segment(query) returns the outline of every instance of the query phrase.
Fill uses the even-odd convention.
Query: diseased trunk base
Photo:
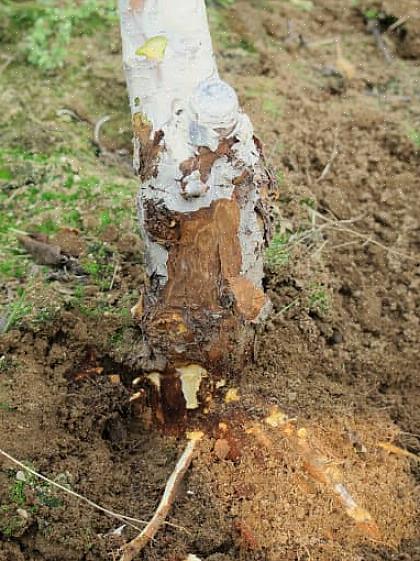
[[[141,318],[141,325],[150,349],[151,368],[147,378],[152,382],[151,402],[156,418],[164,425],[182,425],[186,419],[188,410],[206,406],[206,399],[210,400],[217,381],[239,372],[252,357],[254,326],[268,304],[264,291],[242,274],[242,250],[239,238],[241,199],[235,195],[232,199],[219,199],[206,208],[190,213],[163,212],[149,200],[144,211],[145,230],[152,241],[164,243],[168,253],[168,280],[164,288],[156,288],[152,281],[146,290]]]
[[[217,387],[217,383],[241,372],[246,364],[253,360],[254,329],[249,326],[236,326],[231,322],[232,329],[229,337],[224,340],[218,338],[218,361],[207,361],[183,362],[176,356],[173,363],[168,360],[165,370],[160,372],[151,372],[145,376],[150,381],[148,399],[155,419],[169,432],[183,431],[187,423],[189,410],[198,410],[208,412],[207,406],[210,405]],[[227,321],[223,327],[227,327]]]

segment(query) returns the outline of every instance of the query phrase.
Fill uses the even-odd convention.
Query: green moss
[[[285,179],[285,175],[283,170],[277,170],[276,175],[276,179],[278,186],[280,186],[284,185]]]
[[[287,264],[289,260],[290,255],[289,254],[288,242],[290,237],[290,233],[276,233],[273,237],[268,248],[267,247],[265,258],[266,256],[266,261],[269,266],[275,269],[283,266]]]
[[[10,169],[4,168],[0,168],[0,181],[3,182],[3,181],[6,182],[11,180],[13,176],[13,175]]]
[[[282,110],[281,103],[275,98],[268,97],[268,98],[262,100],[262,110],[267,114],[274,119],[278,119],[282,114]]]
[[[315,284],[310,287],[310,291],[308,297],[308,306],[311,311],[319,313],[323,315],[327,313],[330,308],[331,303],[329,294],[323,285],[319,284]]]
[[[377,20],[380,14],[379,10],[375,8],[368,8],[363,11],[363,16],[368,20]]]
[[[229,24],[229,20],[225,11],[210,6],[208,10],[209,21],[213,39],[217,47],[221,49],[224,52],[234,49],[241,49],[250,54],[255,54],[257,51],[254,45],[248,38],[239,36],[237,33],[232,30]]]
[[[113,221],[110,211],[107,210],[100,213],[99,216],[100,225],[102,229],[107,226],[111,224]]]
[[[420,130],[411,130],[409,133],[409,137],[410,139],[417,148],[420,148]]]
[[[236,45],[238,47],[242,49],[246,52],[250,54],[255,54],[258,52],[254,44],[249,40],[245,38],[241,38]],[[231,45],[234,46],[236,46],[235,45]]]
[[[45,219],[40,225],[36,227],[37,232],[43,233],[47,235],[51,235],[56,233],[59,229],[59,227],[57,223],[52,219],[50,218]]]
[[[28,262],[26,258],[22,256],[16,255],[11,255],[3,258],[0,264],[0,277],[21,279],[26,275]]]
[[[31,323],[35,325],[47,323],[51,321],[56,317],[60,307],[54,306],[46,306],[40,308],[36,310],[35,316],[32,318]]]
[[[48,482],[39,479],[34,475],[26,471],[22,471],[17,473],[11,472],[11,476],[13,480],[9,490],[10,501],[18,507],[31,507],[31,512],[35,513],[38,509],[39,505],[55,508],[59,507],[63,505],[63,501],[54,494],[54,487]],[[35,504],[28,504],[27,492],[30,491],[31,499],[35,496]],[[59,477],[66,480],[66,477]]]
[[[63,213],[62,220],[63,225],[75,228],[77,228],[81,227],[82,223],[82,219],[80,211],[77,209],[72,209],[67,212]]]
[[[115,82],[115,54],[110,54],[110,36],[117,48],[118,26],[114,20],[112,30],[96,34],[95,29],[104,29],[116,14],[113,0],[83,0],[76,5],[68,0],[13,1],[6,0],[0,4],[0,40],[13,55],[13,60],[0,76],[0,88],[8,100],[0,127],[1,144],[0,155],[0,279],[9,288],[0,292],[0,315],[3,319],[0,329],[7,330],[27,324],[34,329],[53,320],[57,308],[78,305],[96,309],[95,314],[114,313],[115,306],[107,303],[108,292],[119,256],[111,251],[105,254],[102,243],[97,241],[102,231],[111,224],[126,232],[136,228],[135,196],[138,190],[138,181],[123,170],[120,162],[98,159],[92,144],[92,127],[75,119],[67,120],[55,112],[64,106],[92,119],[112,112],[114,119],[103,131],[105,139],[117,147],[130,146],[131,126],[124,82]],[[48,284],[65,272],[36,265],[32,257],[23,251],[17,239],[18,233],[41,233],[51,237],[65,227],[77,228],[82,243],[87,249],[80,258],[81,266],[92,260],[89,283],[99,286],[100,293],[87,297],[83,287],[78,286],[79,279],[69,271],[68,282],[53,293]],[[64,54],[65,63],[45,78],[36,62],[29,65],[26,58],[29,38],[45,15],[47,7],[60,10],[59,20],[64,10],[77,10],[81,13],[89,3],[90,17],[84,13],[76,38],[73,28],[69,46]],[[86,52],[101,52],[90,61],[94,66],[78,64]],[[75,98],[81,102],[81,109],[71,106]],[[44,292],[52,301],[45,305]],[[97,248],[92,250],[92,245],[97,242]],[[31,289],[36,285],[36,295]]]
[[[277,94],[277,93],[272,87],[272,82],[268,79],[264,78],[260,78],[255,80],[252,86],[247,88],[244,95],[245,99],[253,101],[254,100],[258,102],[265,115],[271,119],[277,120],[282,116],[284,103],[282,96]]]
[[[23,37],[18,43],[18,51],[24,55],[29,63],[39,68],[43,71],[50,71],[62,67],[69,52],[72,38],[76,35],[89,35],[102,26],[115,25],[117,21],[116,7],[112,0],[84,0],[77,4],[69,1],[45,0],[21,3],[5,0],[0,10],[0,15],[7,23],[6,41],[15,42],[17,38]]]
[[[315,209],[317,205],[316,201],[314,198],[310,197],[305,197],[301,199],[300,198],[299,204],[305,207],[309,207],[311,209]]]
[[[15,411],[15,408],[11,406],[7,403],[3,402],[0,402],[0,410],[8,412],[12,412]]]
[[[25,481],[16,480],[13,484],[10,489],[10,500],[19,506],[23,506],[26,502],[25,488],[26,484]]]
[[[210,7],[214,6],[215,7],[227,8],[230,7],[234,4],[235,0],[206,0],[206,5]]]
[[[10,508],[6,505],[2,505],[0,508],[0,530],[6,538],[11,538],[22,529],[25,525],[24,519],[17,515],[13,515],[9,512]]]
[[[4,315],[5,319],[3,324],[0,328],[0,333],[5,333],[14,327],[16,327],[32,310],[32,304],[27,300],[27,296],[25,290],[19,289],[17,298],[6,307]]]

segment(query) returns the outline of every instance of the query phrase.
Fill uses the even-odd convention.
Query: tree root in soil
[[[308,430],[297,425],[296,420],[290,418],[276,407],[263,422],[253,422],[245,427],[245,433],[254,437],[259,445],[275,454],[273,441],[270,435],[270,430],[280,430],[283,437],[287,438],[292,447],[297,450],[303,461],[304,469],[314,481],[324,486],[326,490],[333,494],[344,509],[346,513],[364,535],[374,541],[381,541],[381,534],[378,526],[368,511],[355,500],[344,484],[344,475],[336,463],[319,451]],[[167,482],[163,496],[151,520],[141,533],[125,546],[120,561],[132,561],[154,537],[164,522],[175,499],[179,485],[188,469],[197,443],[203,435],[199,433],[190,433],[190,440]],[[215,446],[216,454],[224,458],[229,452],[228,440],[218,439]],[[227,437],[230,429],[226,423],[219,423]],[[226,442],[227,449],[217,445]]]
[[[314,481],[320,484],[337,499],[350,519],[367,538],[377,542],[382,541],[381,533],[377,524],[368,511],[358,503],[348,490],[344,483],[344,476],[337,462],[328,457],[323,451],[324,447],[307,429],[298,425],[296,419],[289,417],[276,406],[263,420],[241,423],[240,433],[247,438],[251,436],[261,448],[265,448],[276,457],[275,432],[280,433],[301,458],[303,468]],[[96,504],[86,498],[33,470],[0,448],[0,454],[26,471],[111,516],[140,531],[136,524],[146,523],[145,528],[133,539],[122,547],[120,561],[132,561],[154,537],[163,524],[167,524],[166,519],[175,500],[180,485],[190,465],[198,443],[203,436],[202,432],[187,433],[189,440],[166,484],[162,498],[154,514],[148,523],[138,519],[118,514]],[[229,453],[229,433],[236,430],[221,421],[219,428],[224,437],[216,442],[215,451],[217,456],[223,460]],[[378,441],[377,446],[391,453],[419,460],[417,456],[390,443]]]
[[[302,458],[304,468],[312,479],[321,484],[335,496],[347,514],[365,536],[375,541],[381,540],[381,534],[378,526],[368,511],[357,503],[344,484],[344,476],[337,464],[318,450],[316,444],[312,442],[311,435],[307,429],[298,427],[295,419],[291,419],[276,407],[265,420],[265,424],[272,428],[279,430],[282,434],[299,453]],[[255,436],[259,444],[269,449],[273,447],[272,441],[269,435],[262,425],[258,423],[248,428],[247,432]]]
[[[145,546],[155,535],[164,522],[175,499],[180,484],[190,465],[196,445],[203,434],[198,432],[189,434],[190,439],[184,451],[178,461],[174,470],[168,480],[161,500],[151,520],[138,536],[137,536],[126,545],[124,546],[122,555],[119,561],[131,561],[136,555],[140,553]]]

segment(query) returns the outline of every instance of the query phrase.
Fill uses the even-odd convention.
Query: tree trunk
[[[198,408],[208,398],[217,381],[239,371],[250,357],[255,324],[268,313],[269,303],[263,291],[263,254],[268,235],[268,223],[263,202],[272,181],[265,168],[260,143],[255,137],[249,118],[240,110],[234,90],[219,78],[215,63],[203,0],[120,0],[120,8],[124,65],[132,114],[134,135],[134,166],[141,182],[138,204],[140,222],[145,242],[148,283],[133,313],[142,328],[150,354],[145,369],[154,389],[154,411],[163,423],[178,422],[186,417],[186,410]]]

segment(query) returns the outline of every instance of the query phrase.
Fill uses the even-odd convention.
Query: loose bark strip
[[[192,460],[193,453],[199,439],[194,437],[188,443],[183,453],[176,464],[175,468],[167,482],[163,496],[151,520],[138,536],[136,537],[124,547],[122,556],[119,561],[131,561],[147,544],[155,535],[164,522],[175,499],[180,483],[189,467]]]

